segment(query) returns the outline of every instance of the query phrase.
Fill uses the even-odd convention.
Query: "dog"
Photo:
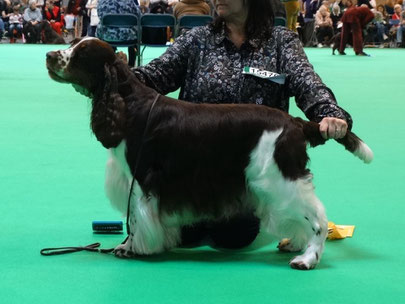
[[[319,263],[328,231],[326,214],[323,206],[315,194],[311,174],[307,167],[307,144],[314,146],[326,143],[319,131],[319,124],[293,117],[281,111],[258,105],[236,104],[195,104],[163,96],[140,82],[125,63],[119,59],[108,44],[95,38],[85,38],[73,42],[69,49],[47,52],[46,64],[50,78],[58,82],[72,84],[76,90],[92,99],[91,128],[97,139],[110,153],[106,171],[106,193],[112,204],[124,214],[128,212],[128,223],[130,230],[127,240],[115,248],[114,253],[119,257],[157,254],[177,246],[181,239],[180,230],[183,225],[192,225],[202,220],[222,221],[251,210],[260,218],[262,228],[281,239],[289,238],[278,245],[281,251],[295,252],[304,251],[290,261],[291,267],[297,269],[312,269]],[[366,163],[372,162],[373,154],[369,147],[349,130],[344,138],[335,140]],[[131,196],[130,210],[126,210],[129,192]]]
[[[35,44],[39,42],[40,38],[40,26],[37,27],[32,24],[31,22],[27,22],[24,26],[23,29],[23,33],[27,44]]]
[[[335,55],[335,50],[340,48],[341,38],[341,32],[337,32],[326,44],[333,46],[332,47],[332,55]],[[352,34],[350,33],[348,37],[347,45],[348,44],[352,46],[353,45]]]
[[[42,43],[47,44],[66,44],[66,43],[63,37],[61,36],[53,29],[48,21],[45,20],[41,22],[41,39]]]

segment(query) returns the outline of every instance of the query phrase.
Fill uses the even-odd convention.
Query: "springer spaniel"
[[[156,91],[143,85],[107,43],[95,38],[86,38],[79,41],[74,41],[69,49],[49,52],[46,62],[50,77],[55,81],[72,84],[76,90],[92,98],[91,126],[96,137],[104,147],[110,150],[111,156],[107,164],[106,181],[106,192],[113,205],[124,213],[128,212],[130,233],[126,241],[114,250],[115,255],[121,257],[156,254],[177,246],[181,238],[180,232],[183,225],[191,225],[201,220],[222,221],[244,212],[253,210],[260,219],[262,228],[281,239],[289,238],[279,244],[279,250],[293,252],[304,251],[290,261],[291,267],[298,269],[312,269],[319,263],[327,234],[327,219],[324,208],[314,192],[311,173],[307,168],[308,156],[306,151],[307,145],[316,146],[326,142],[319,133],[319,124],[292,117],[286,113],[265,106],[241,104],[194,104],[159,95]],[[356,135],[349,131],[345,137],[337,141],[367,164],[373,159],[373,152]],[[130,210],[126,210],[132,181],[134,186]]]

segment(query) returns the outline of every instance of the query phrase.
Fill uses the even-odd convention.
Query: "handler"
[[[363,52],[363,42],[362,31],[371,20],[372,22],[374,15],[371,11],[367,6],[362,6],[358,7],[350,6],[343,15],[341,20],[343,24],[339,52],[342,55],[346,55],[344,51],[349,38],[349,35],[352,34],[353,42],[353,47],[356,55],[361,56],[367,56],[367,54]],[[352,0],[348,0],[349,5]]]
[[[337,105],[334,95],[314,71],[305,54],[297,34],[284,27],[273,27],[274,19],[274,11],[271,0],[212,0],[218,16],[211,25],[193,29],[178,37],[165,53],[145,66],[137,67],[133,71],[140,80],[160,93],[165,94],[180,89],[179,99],[196,103],[253,103],[276,108],[287,112],[289,108],[289,98],[294,96],[298,106],[305,114],[309,120],[319,122],[319,130],[324,138],[342,138],[352,123],[350,115]],[[193,227],[184,227],[182,233],[183,245],[198,244],[201,239],[208,236],[216,247],[229,248],[239,248],[249,245],[258,235],[260,222],[253,214],[242,214],[237,217],[221,223],[205,222]]]

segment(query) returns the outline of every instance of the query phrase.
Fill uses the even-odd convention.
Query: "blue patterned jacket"
[[[178,37],[172,46],[160,57],[155,59],[148,64],[134,69],[135,74],[142,82],[155,89],[163,95],[181,88],[179,99],[196,103],[250,103],[261,104],[289,112],[289,97],[294,97],[298,106],[310,120],[318,122],[325,117],[335,117],[345,119],[351,128],[352,122],[351,116],[337,104],[334,94],[322,81],[314,71],[305,54],[297,35],[285,28],[277,26],[273,28],[272,36],[269,40],[252,39],[244,43],[239,50],[228,38],[224,27],[220,33],[215,33],[210,25],[203,27],[195,28]],[[286,75],[285,84],[280,84],[250,75],[246,75],[242,72],[246,66]]]

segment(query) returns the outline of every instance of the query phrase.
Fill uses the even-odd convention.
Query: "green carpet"
[[[331,49],[306,49],[307,53],[316,70],[335,93],[340,104],[353,115],[355,132],[370,145],[375,154],[375,161],[367,166],[330,140],[327,145],[310,150],[312,170],[318,195],[326,206],[329,219],[335,223],[357,225],[353,238],[339,241],[328,241],[321,264],[313,271],[304,272],[290,269],[288,262],[293,255],[278,253],[274,243],[249,252],[221,252],[205,247],[177,250],[154,257],[131,260],[118,259],[112,256],[81,252],[63,256],[43,257],[38,253],[43,247],[84,245],[99,241],[107,248],[118,244],[125,236],[92,235],[91,224],[92,220],[116,220],[121,218],[110,206],[103,192],[104,170],[107,154],[91,133],[89,126],[90,103],[70,86],[54,82],[48,77],[45,66],[45,53],[58,47],[41,45],[0,45],[0,216],[0,303],[9,303],[154,303],[347,303],[405,303],[405,264],[401,260],[405,250],[404,236],[402,232],[405,214],[404,183],[405,155],[404,92],[405,50],[370,49],[371,58],[358,58],[349,49],[346,56],[331,56]],[[145,60],[159,54],[163,49],[147,49]],[[299,111],[292,105],[291,113],[298,115]]]

